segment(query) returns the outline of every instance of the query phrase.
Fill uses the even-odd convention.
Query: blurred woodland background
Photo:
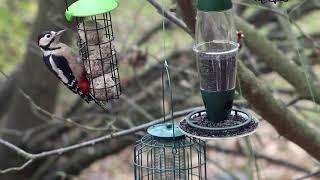
[[[44,180],[49,179],[109,180],[132,179],[132,150],[134,142],[145,133],[146,124],[161,117],[162,108],[161,71],[161,61],[165,58],[162,49],[163,36],[162,31],[162,22],[163,18],[150,2],[162,2],[149,0],[119,0],[120,6],[112,15],[120,66],[120,75],[123,93],[119,101],[113,102],[110,111],[106,112],[93,103],[88,105],[58,82],[45,67],[36,40],[38,33],[47,30],[57,30],[68,28],[68,35],[64,37],[64,42],[76,48],[76,32],[73,24],[68,24],[64,17],[65,5],[63,0],[0,0],[0,126],[1,139],[0,154],[1,180]],[[320,179],[320,108],[320,0],[290,0],[286,2],[262,4],[253,0],[234,0],[237,29],[245,35],[238,68],[238,105],[250,108],[261,122],[258,132],[248,138],[208,141],[208,180],[259,179]],[[195,107],[202,106],[195,61],[192,50],[195,17],[194,0],[164,0],[166,11],[182,20],[189,31],[191,36],[169,20],[164,21],[166,26],[167,58],[169,62],[174,86],[174,106],[176,121],[180,120]],[[101,144],[94,142],[65,151],[58,151],[63,147],[81,143],[101,136],[105,138]],[[10,142],[29,153],[22,152],[11,147],[4,140]],[[40,152],[58,149],[51,154],[44,155]],[[18,167],[13,169],[5,168]]]

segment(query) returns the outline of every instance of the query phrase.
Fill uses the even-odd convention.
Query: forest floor
[[[250,137],[251,143],[255,152],[298,165],[299,166],[312,171],[316,171],[316,162],[306,153],[300,148],[294,144],[278,136],[275,130],[268,124],[264,121],[262,121],[257,132]],[[82,172],[75,180],[126,180],[133,179],[132,157],[133,153],[133,147],[129,147],[119,153],[105,158],[94,163]],[[208,180],[234,180],[230,175],[231,174],[242,180],[250,179],[250,172],[256,171],[254,163],[250,163],[247,157],[236,157],[232,155],[227,155],[223,153],[219,153],[214,151],[209,151],[208,156],[209,161],[208,166]],[[260,179],[273,180],[290,180],[298,178],[305,175],[305,173],[296,171],[284,166],[275,165],[264,160],[259,160],[257,161]],[[210,141],[207,143],[221,146],[228,149],[237,150],[240,146],[244,146],[245,142],[244,138],[239,139],[233,139]],[[257,179],[257,173],[255,173],[255,179]],[[222,170],[222,168],[228,171],[227,172]]]

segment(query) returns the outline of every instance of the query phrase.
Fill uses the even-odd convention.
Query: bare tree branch
[[[253,153],[255,157],[255,158],[267,161],[268,162],[277,165],[286,167],[292,169],[292,170],[301,172],[305,173],[309,173],[309,171],[303,167],[300,166],[296,164],[294,164],[283,159],[280,159],[273,157],[268,156],[254,151]],[[211,149],[217,152],[224,153],[230,155],[243,157],[247,157],[248,156],[244,153],[240,151],[237,151],[233,149],[230,149],[216,145],[209,145],[207,146],[209,150]]]
[[[295,143],[306,151],[317,160],[320,160],[320,156],[319,152],[320,146],[320,142],[319,133],[315,129],[311,127],[304,121],[298,117],[283,104],[275,99],[267,87],[263,83],[257,79],[251,71],[240,61],[238,64],[238,72],[241,85],[241,89],[244,97],[250,102],[259,114],[271,124],[272,124],[279,134],[285,137],[291,141]]]
[[[154,0],[148,0],[149,3],[155,7],[158,11],[158,13],[162,15],[163,14],[165,18],[166,18],[175,24],[190,35],[190,36],[194,37],[194,36],[193,32],[189,29],[183,21],[179,19],[174,15],[170,12],[164,9],[159,3]]]
[[[120,137],[136,133],[136,132],[144,130],[149,127],[156,124],[163,122],[164,122],[164,118],[160,118],[149,123],[144,124],[133,128],[121,131],[96,138],[77,144],[52,150],[34,154],[28,152],[7,141],[0,139],[0,143],[15,152],[19,155],[27,159],[27,160],[34,160],[51,156],[56,155],[61,155],[68,152],[83,148],[90,146],[93,146],[97,144],[111,139]],[[199,107],[195,108],[194,108],[181,111],[175,112],[173,118],[177,118],[183,116],[192,112],[199,108]],[[30,162],[24,166],[23,167],[23,168],[10,168],[9,167],[10,171],[20,170],[24,168],[31,163],[32,161],[31,162],[27,161]],[[168,121],[172,119],[172,117],[167,115],[166,120]],[[4,171],[7,173],[8,169]]]
[[[140,46],[146,42],[151,39],[151,37],[159,31],[162,30],[163,25],[162,21],[161,23],[157,24],[148,31],[143,34],[142,37],[139,38],[136,44],[139,46]],[[169,25],[171,25],[170,21],[166,20],[165,23],[165,28],[168,29],[172,26]]]

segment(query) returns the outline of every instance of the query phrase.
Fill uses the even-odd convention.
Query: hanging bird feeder
[[[135,180],[162,180],[166,179],[171,180],[193,180],[191,179],[203,180],[207,180],[206,171],[206,146],[204,141],[198,139],[186,137],[184,134],[182,134],[178,127],[170,123],[168,124],[161,124],[153,126],[148,129],[148,135],[144,136],[141,140],[139,140],[135,146],[134,153],[134,172]]]
[[[193,49],[196,55],[198,71],[200,79],[200,88],[205,108],[191,114],[184,120],[180,124],[180,128],[188,135],[205,138],[229,137],[246,135],[253,132],[257,128],[257,123],[248,112],[236,109],[232,109],[236,82],[236,61],[239,48],[237,41],[237,35],[232,12],[232,4],[231,0],[198,0],[197,8],[198,6],[196,33],[196,41]]]
[[[163,66],[162,76],[163,114],[164,122],[166,122],[165,99],[165,78],[164,74],[166,74],[170,95],[171,117],[171,123],[163,123],[152,126],[146,131],[149,133],[136,143],[134,151],[134,170],[135,180],[183,180],[193,180],[191,179],[203,180],[207,180],[206,163],[206,143],[203,141],[198,139],[185,136],[174,122],[173,111],[173,100],[171,82],[168,63],[165,59]]]
[[[67,8],[65,15],[66,19],[71,22],[75,19],[77,23],[78,37],[78,44],[80,56],[85,68],[87,75],[87,77],[90,81],[90,92],[96,99],[102,107],[110,100],[119,98],[121,91],[118,66],[116,51],[113,43],[114,37],[111,16],[111,11],[117,8],[118,4],[117,0],[78,0],[69,6],[67,0],[66,1]]]

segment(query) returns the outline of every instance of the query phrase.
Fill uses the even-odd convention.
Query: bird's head
[[[45,49],[49,49],[50,47],[54,47],[54,45],[57,45],[60,41],[60,39],[62,35],[66,30],[62,30],[57,32],[53,31],[47,31],[43,32],[38,35],[38,43],[39,47],[40,47],[45,50]]]

